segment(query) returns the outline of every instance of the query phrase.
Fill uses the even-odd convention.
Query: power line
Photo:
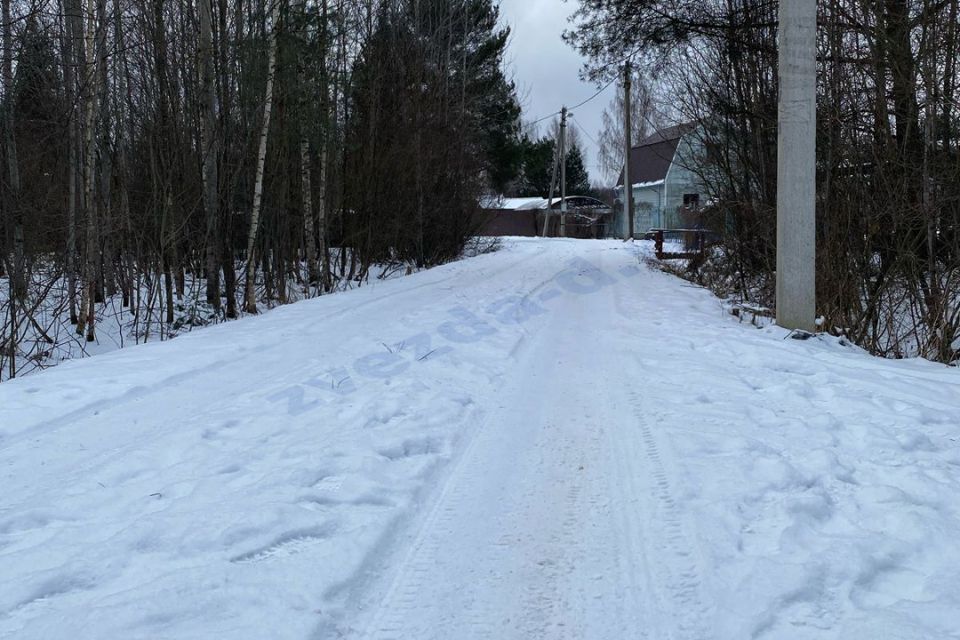
[[[574,125],[578,128],[578,130],[582,133],[595,145],[599,147],[600,146],[598,142],[575,120],[573,120]]]
[[[528,124],[531,126],[537,124],[542,121],[560,114],[561,112],[560,111],[556,111],[540,118]]]
[[[594,94],[590,97],[578,104],[570,108],[570,110],[576,109],[586,104],[594,99],[602,93],[618,79],[615,75],[611,80]]]
[[[569,108],[568,111],[571,111],[580,107],[588,103],[597,97],[613,84],[618,79],[615,77],[591,96],[574,106]],[[561,111],[555,111],[528,124],[533,125],[553,117],[557,115],[560,115]]]
[[[613,84],[619,78],[615,73],[610,81],[591,96],[574,106],[569,108],[568,111],[576,109],[588,103],[597,97]],[[640,49],[638,48],[629,53],[620,60],[606,66],[611,67],[618,67],[625,62],[632,61],[633,57],[639,53]],[[528,124],[531,126],[550,118],[561,114],[561,110],[558,110],[535,120]]]

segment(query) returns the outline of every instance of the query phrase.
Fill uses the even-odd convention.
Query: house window
[[[699,209],[700,199],[699,194],[683,194],[683,206],[687,208],[695,209]]]

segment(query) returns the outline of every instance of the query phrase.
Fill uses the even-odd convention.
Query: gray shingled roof
[[[695,128],[695,123],[686,123],[662,129],[647,137],[631,149],[630,160],[630,184],[654,182],[665,179],[681,137]],[[617,186],[623,185],[623,172],[622,169],[617,182]]]

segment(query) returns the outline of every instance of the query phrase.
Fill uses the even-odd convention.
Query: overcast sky
[[[570,25],[568,18],[578,6],[577,0],[500,0],[501,21],[511,28],[511,38],[507,52],[507,67],[513,74],[524,111],[523,120],[530,121],[559,110],[562,105],[573,106],[593,95],[599,87],[591,83],[580,81],[579,72],[584,61],[577,52],[563,42],[561,35]],[[612,98],[616,83],[589,103],[577,109],[573,118],[582,129],[581,138],[585,146],[585,162],[593,182],[601,178],[597,164],[596,140],[600,129],[602,111]],[[541,124],[541,133],[546,132],[547,121]]]

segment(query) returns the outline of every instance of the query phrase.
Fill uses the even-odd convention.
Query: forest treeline
[[[960,30],[957,0],[822,0],[818,1],[817,102],[817,307],[827,331],[846,336],[873,352],[893,357],[923,356],[944,362],[956,361],[960,347],[960,105],[958,98]],[[755,301],[772,305],[776,231],[778,3],[765,0],[682,2],[674,0],[580,0],[576,27],[565,36],[590,60],[590,70],[597,80],[616,74],[625,60],[632,59],[650,82],[656,83],[674,120],[700,122],[706,161],[701,170],[711,198],[710,224],[725,232],[721,255],[701,274],[715,285]]]
[[[509,31],[498,24],[498,8],[487,0],[1,0],[3,9],[0,270],[10,285],[1,297],[0,378],[15,376],[18,362],[44,359],[61,337],[51,335],[51,315],[68,314],[80,341],[97,339],[98,304],[118,297],[129,316],[156,316],[160,323],[181,322],[178,305],[193,288],[209,319],[232,318],[261,306],[336,290],[367,278],[373,265],[431,266],[458,256],[474,230],[480,193],[501,192],[521,171],[520,110],[513,83],[504,74],[503,57]]]
[[[53,316],[68,317],[74,341],[97,340],[98,306],[112,299],[144,326],[217,321],[273,304],[336,290],[369,277],[375,265],[431,266],[459,255],[473,231],[480,193],[545,195],[556,147],[552,138],[523,130],[515,88],[502,69],[508,34],[490,0],[2,0],[0,127],[0,274],[8,285],[0,298],[0,379],[16,375],[18,366],[50,359],[62,337],[52,334]],[[848,338],[877,354],[955,361],[960,345],[960,101],[958,94],[959,0],[822,0],[818,3],[817,306],[825,329]],[[642,70],[644,87],[656,84],[669,120],[698,122],[708,158],[702,171],[709,195],[711,225],[725,233],[720,255],[700,271],[705,281],[758,303],[772,302],[776,231],[777,3],[761,0],[685,3],[672,0],[583,0],[568,38],[589,60],[594,79],[606,81],[630,58]],[[580,190],[589,185],[572,152],[566,169]],[[184,300],[201,301],[203,313],[183,311]]]

